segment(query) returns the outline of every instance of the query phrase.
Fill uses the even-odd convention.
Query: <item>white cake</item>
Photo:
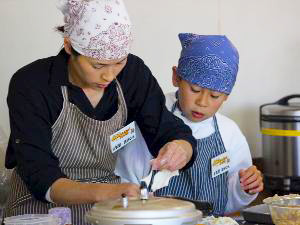
[[[238,225],[238,223],[231,218],[229,217],[219,217],[217,218],[213,216],[204,218],[203,219],[200,224],[207,225]]]

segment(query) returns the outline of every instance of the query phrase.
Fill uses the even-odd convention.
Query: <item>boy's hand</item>
[[[192,156],[193,151],[190,143],[186,141],[182,140],[176,140],[169,142],[163,146],[160,150],[158,155],[155,159],[151,161],[152,167],[152,169],[157,170],[168,169],[166,170],[174,171],[182,168],[188,163]]]
[[[263,181],[263,179],[261,173],[256,167],[257,166],[252,166],[245,170],[243,169],[242,168],[239,172],[239,174],[241,186],[243,189],[245,191],[250,194],[254,194],[262,191],[264,186]]]

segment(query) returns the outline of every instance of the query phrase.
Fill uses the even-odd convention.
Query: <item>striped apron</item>
[[[52,127],[52,133],[53,135],[51,143],[52,150],[59,159],[59,165],[62,171],[68,178],[79,182],[96,183],[120,183],[120,178],[114,174],[116,159],[117,155],[112,153],[110,147],[110,141],[109,137],[114,133],[123,127],[127,119],[127,109],[122,90],[117,80],[116,80],[118,96],[118,110],[109,120],[103,121],[98,121],[88,117],[84,114],[73,104],[69,102],[67,89],[66,85],[61,87],[64,101],[62,110],[58,118]],[[15,169],[13,172],[11,182],[11,190],[8,199],[8,203],[4,213],[4,217],[25,214],[47,213],[50,208],[62,206],[69,207],[72,213],[72,224],[78,225],[82,225],[86,224],[84,218],[85,213],[92,208],[92,204],[87,204],[65,205],[60,204],[46,203],[36,200],[29,192],[26,186],[18,174]]]
[[[228,172],[226,172],[213,178],[212,177],[211,159],[227,151],[226,150],[218,128],[216,117],[213,117],[215,131],[213,134],[205,138],[197,140],[197,157],[192,167],[184,171],[181,171],[179,176],[176,176],[171,179],[168,186],[158,190],[155,193],[156,196],[163,196],[170,195],[188,198],[194,200],[206,201],[213,204],[213,215],[220,216],[224,215],[228,197]],[[176,102],[172,107],[171,111],[174,112],[178,103]]]

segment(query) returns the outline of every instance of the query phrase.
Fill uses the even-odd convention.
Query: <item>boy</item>
[[[247,205],[257,197],[257,193],[263,191],[263,185],[261,173],[252,163],[250,152],[247,142],[237,125],[233,121],[217,112],[218,110],[230,94],[235,82],[238,69],[239,57],[238,52],[226,36],[216,35],[200,35],[183,33],[178,35],[182,45],[181,55],[179,61],[178,68],[173,67],[173,85],[179,89],[176,93],[171,93],[166,95],[166,104],[169,110],[184,121],[193,130],[193,135],[197,140],[197,147],[198,155],[192,167],[185,171],[181,171],[180,175],[172,178],[168,186],[156,191],[155,195],[159,196],[168,195],[179,196],[197,200],[203,200],[213,203],[213,215],[220,215],[235,211]]]

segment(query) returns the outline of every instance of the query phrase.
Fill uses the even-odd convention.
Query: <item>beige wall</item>
[[[192,32],[202,34],[225,34],[233,41],[240,53],[240,69],[236,85],[228,101],[224,106],[222,111],[238,123],[249,141],[253,156],[261,156],[261,136],[259,132],[259,125],[258,108],[261,104],[275,101],[286,95],[294,93],[300,93],[300,72],[300,0],[294,0],[184,0],[125,0],[134,25],[135,40],[132,52],[142,57],[153,72],[165,92],[176,90],[171,86],[171,66],[176,64],[179,55],[180,45],[177,36],[178,32]],[[60,35],[52,31],[53,27],[62,23],[62,17],[55,7],[56,0],[1,0],[0,11],[1,18],[0,23],[1,30],[0,41],[1,45],[0,58],[0,126],[4,128],[5,132],[9,134],[8,112],[6,104],[7,89],[10,77],[20,67],[38,58],[50,56],[57,53],[62,43]]]

